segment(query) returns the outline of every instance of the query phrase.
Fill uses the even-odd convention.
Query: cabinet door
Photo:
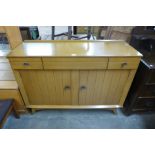
[[[59,71],[45,71],[46,77],[47,89],[50,93],[49,95],[50,103],[52,103],[56,105],[74,105],[78,104],[78,88],[79,82],[78,75],[78,71],[66,71],[63,70]]]
[[[78,96],[77,94],[78,88],[76,88],[79,80],[77,78],[77,72],[71,71],[53,71],[29,70],[23,71],[25,70],[21,70],[20,73],[26,92],[30,103],[30,105],[66,105],[77,104],[78,100]]]
[[[92,71],[80,71],[80,83],[79,100],[79,104],[82,105],[118,105],[124,88],[126,82],[129,74],[129,71],[127,70],[102,70],[94,71],[90,70]]]

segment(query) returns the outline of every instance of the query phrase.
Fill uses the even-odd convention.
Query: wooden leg
[[[31,109],[31,113],[34,114],[36,110],[35,109]]]
[[[15,107],[15,106],[14,104],[12,108],[13,112],[13,113],[16,118],[20,118],[20,116]]]
[[[111,109],[114,114],[117,114],[117,112],[116,108],[112,108],[114,109]]]

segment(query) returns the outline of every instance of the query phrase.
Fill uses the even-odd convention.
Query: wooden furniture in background
[[[0,26],[0,33],[5,33],[5,31],[4,26]]]
[[[19,27],[22,38],[23,42],[25,40],[32,40],[30,32],[29,26],[21,26]]]
[[[7,34],[7,36],[11,49],[13,49],[18,46],[18,45],[22,43],[22,39],[21,34],[19,28],[20,27],[14,26],[4,26],[3,29],[4,29],[6,34]]]
[[[97,37],[97,39],[113,40],[123,40],[127,42],[131,41],[130,40],[131,34],[131,32],[133,28],[132,26],[100,26],[99,29]]]
[[[13,72],[9,63],[7,59],[1,58],[0,59],[0,99],[10,99],[10,98],[14,99],[15,104],[14,102],[17,111],[21,112],[25,112],[25,106],[22,99],[20,92],[18,88],[17,82],[15,80]]]
[[[23,100],[21,96],[20,92],[18,88],[17,82],[15,81],[0,81],[0,99],[14,99],[15,108],[16,108],[18,112],[22,112],[20,113],[26,112],[25,106],[23,102]]]
[[[17,118],[21,118],[20,117],[17,111],[16,110],[15,106],[14,105],[14,101],[11,99],[7,99],[9,100],[0,100],[0,128],[2,128],[8,116],[11,112],[13,112],[15,117]]]
[[[127,42],[131,41],[130,40],[130,35],[131,37],[130,33],[128,33],[116,31],[113,30],[110,35],[109,38],[109,39],[116,40],[123,40]]]
[[[22,43],[22,39],[21,34],[19,28],[20,27],[14,26],[0,26],[0,33],[2,33],[6,34],[7,38],[9,42],[10,48],[13,49],[18,46],[18,45]],[[0,55],[0,56],[4,56],[2,55]]]
[[[106,108],[111,109],[119,107],[122,107],[140,61],[142,55],[126,43],[122,41],[45,41],[31,41],[22,43],[11,52],[8,57],[11,65],[14,71],[15,76],[27,108],[35,109],[58,108]]]
[[[147,62],[148,61],[142,60],[139,66],[138,70],[131,88],[128,95],[124,106],[124,110],[127,115],[131,114],[135,112],[141,112],[155,110],[155,57],[152,58]],[[149,65],[145,65],[146,61],[148,64]],[[150,63],[153,66],[149,66]],[[151,62],[151,63],[149,62],[150,60]]]
[[[15,80],[14,75],[8,60],[6,57],[6,56],[10,51],[10,49],[5,49],[4,46],[1,46],[0,55],[0,99],[10,99],[10,98],[14,99],[15,108],[16,108],[18,112],[24,112],[26,111],[24,103],[19,90],[18,87],[17,83]],[[5,26],[1,26],[0,28],[0,32],[6,33],[11,47],[12,49],[18,45],[22,42],[20,32],[18,27],[12,26],[7,27]]]
[[[131,88],[127,97],[126,101],[124,105],[124,110],[127,115],[137,112],[151,111],[155,110],[155,34],[154,27],[135,27],[133,30],[130,44],[143,54],[139,67],[134,80]]]

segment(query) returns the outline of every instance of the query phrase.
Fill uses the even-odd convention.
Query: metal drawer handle
[[[64,90],[70,90],[71,88],[71,87],[67,85],[67,86],[64,87]]]
[[[127,63],[125,62],[121,64],[121,68],[125,67],[126,65],[127,67]]]
[[[29,66],[30,64],[26,62],[24,62],[23,65],[25,66]]]
[[[86,86],[82,86],[81,85],[80,90],[82,90],[86,89]]]

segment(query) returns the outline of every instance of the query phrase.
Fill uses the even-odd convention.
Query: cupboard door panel
[[[124,89],[130,73],[130,70],[90,70],[72,71],[68,70],[40,71],[42,70],[37,71],[31,70],[27,71],[21,70],[20,73],[23,83],[31,106],[32,105],[88,105],[119,105]]]
[[[103,103],[104,98],[102,96],[102,92],[104,92],[103,87],[104,89],[104,83],[103,83],[105,75],[105,71],[80,71],[80,79],[79,102],[80,105],[102,105]]]
[[[99,70],[97,71],[80,71],[80,81],[79,100],[79,104],[82,105],[119,105],[119,103],[125,84],[129,75],[129,71],[127,70],[105,70]]]
[[[28,97],[29,103],[33,105],[40,105],[44,104],[42,105],[49,103],[49,97],[48,99],[49,91],[47,89],[46,79],[44,73],[44,71],[24,70],[20,70],[19,72],[22,79],[23,84]]]
[[[105,98],[105,104],[112,105],[119,105],[119,102],[122,95],[123,89],[124,91],[125,84],[128,78],[129,74],[129,70],[110,70],[106,71],[106,77],[104,82],[105,82],[107,86],[105,87],[106,91]]]
[[[80,87],[84,87],[80,89],[79,87],[79,92],[80,90],[79,94],[79,104],[84,105],[86,105],[87,100],[86,102],[87,91],[86,88],[87,87],[88,73],[90,71],[80,71],[79,75],[80,73]]]
[[[50,93],[49,97],[50,101],[50,103],[53,103],[55,105],[77,105],[78,103],[78,97],[79,79],[79,72],[77,71],[70,71],[58,70],[56,71],[45,71],[46,75],[47,83],[46,81],[47,85],[48,83],[47,88]]]
[[[79,91],[79,71],[70,71],[71,75],[71,90],[72,96],[71,94],[72,100],[72,104],[74,105],[78,105],[79,103],[79,95],[78,97]]]
[[[34,73],[34,71],[20,71],[20,74],[23,82],[31,105],[66,105],[77,104],[78,100],[78,95],[77,91],[79,90],[77,88],[75,89],[76,86],[78,82],[77,81],[75,86],[74,82],[76,75],[74,78],[74,71],[36,71],[36,69]],[[77,99],[76,103],[74,102],[73,104],[73,98],[76,99]],[[32,81],[31,82],[31,83],[28,82]]]

